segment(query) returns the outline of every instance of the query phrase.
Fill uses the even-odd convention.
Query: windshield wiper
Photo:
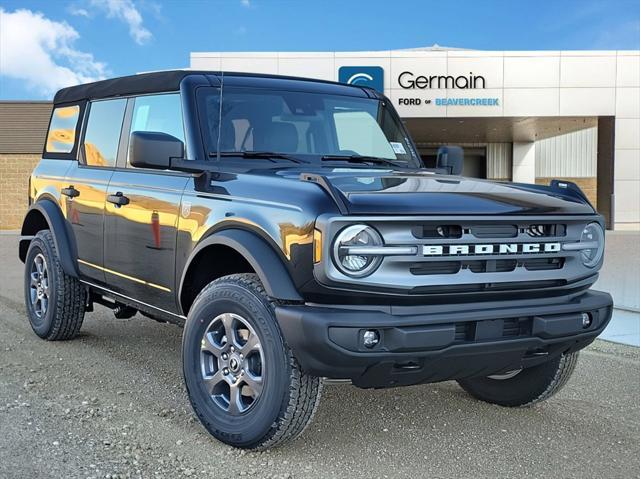
[[[364,163],[385,164],[395,166],[404,166],[392,160],[373,156],[361,155],[325,155],[321,157],[321,161],[342,161],[358,163]]]
[[[264,159],[273,161],[276,160],[286,160],[297,163],[307,163],[307,162],[290,155],[283,153],[264,151],[225,151],[218,154],[222,157],[239,157],[253,159]],[[209,152],[208,157],[217,157],[218,153],[214,152]]]

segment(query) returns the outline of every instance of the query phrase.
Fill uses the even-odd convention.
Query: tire
[[[86,299],[86,291],[83,285],[75,278],[66,274],[61,266],[52,233],[48,230],[42,230],[36,234],[29,246],[25,261],[24,293],[27,312],[30,324],[34,332],[40,337],[49,341],[73,339],[77,336],[84,318]]]
[[[567,382],[575,369],[578,359],[578,352],[561,355],[540,365],[524,369],[514,375],[504,374],[505,379],[501,379],[497,376],[459,380],[457,381],[465,391],[477,399],[490,403],[508,407],[529,407],[549,398],[561,389]]]
[[[311,421],[319,402],[322,385],[320,378],[306,374],[300,367],[286,343],[275,318],[274,305],[266,294],[256,274],[234,274],[214,280],[200,292],[189,312],[183,335],[182,353],[185,385],[194,411],[206,429],[217,439],[234,447],[257,450],[274,447],[297,437]]]

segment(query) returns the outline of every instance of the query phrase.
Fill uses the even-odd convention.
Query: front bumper
[[[379,306],[280,305],[276,307],[276,315],[286,340],[303,369],[311,374],[324,377],[350,379],[358,387],[389,387],[472,377],[479,377],[537,365],[563,352],[579,350],[591,343],[602,331],[611,319],[613,304],[610,294],[594,291],[588,291],[578,295],[523,301],[507,301],[409,307]],[[370,350],[364,346],[363,336],[366,330],[377,330],[380,342]],[[582,312],[591,315],[591,325],[583,326]]]

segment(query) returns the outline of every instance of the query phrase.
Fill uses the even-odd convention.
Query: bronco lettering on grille
[[[423,245],[423,256],[453,256],[476,255],[500,255],[523,254],[548,253],[560,252],[561,248],[561,244],[557,242],[552,243],[516,243],[494,244],[479,244],[469,245],[465,244],[447,245]]]

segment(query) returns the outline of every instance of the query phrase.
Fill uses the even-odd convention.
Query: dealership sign
[[[401,89],[418,93],[431,90],[482,90],[486,88],[486,80],[484,76],[470,72],[466,75],[450,75],[420,74],[410,71],[403,71],[398,75],[397,82]],[[477,96],[479,97],[456,97],[452,94],[445,97],[427,98],[421,96],[401,97],[397,98],[397,105],[408,106],[432,105],[439,106],[463,106],[472,107],[499,106],[499,98]],[[384,75],[383,68],[379,66],[341,66],[339,70],[339,81],[348,84],[371,87],[381,92],[384,92]]]
[[[382,93],[384,90],[384,72],[382,67],[378,66],[343,66],[339,68],[339,82],[354,85],[369,87],[374,89]]]
[[[434,88],[439,89],[466,89],[485,88],[485,78],[480,75],[475,75],[470,71],[468,76],[460,75],[455,77],[451,75],[416,75],[412,72],[408,71],[404,71],[398,77],[398,83],[402,89],[430,89]]]
[[[483,75],[475,75],[472,71],[467,75],[434,75],[416,74],[411,71],[404,71],[398,75],[398,85],[405,90],[420,91],[436,89],[437,90],[481,90],[486,88],[486,81]],[[400,97],[397,99],[398,105],[409,106],[431,105],[440,106],[463,106],[470,107],[499,106],[499,99],[495,98],[478,96],[479,97],[456,97],[455,94],[449,94],[445,97],[427,98],[415,96],[411,97]]]

